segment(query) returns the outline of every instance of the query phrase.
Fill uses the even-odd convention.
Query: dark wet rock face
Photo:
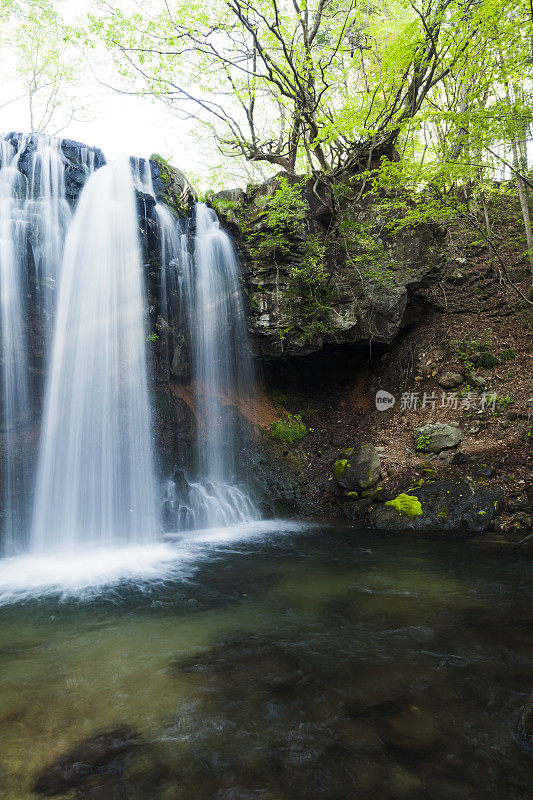
[[[42,770],[33,786],[33,791],[43,796],[52,796],[66,792],[84,783],[88,778],[101,770],[109,768],[114,762],[118,762],[122,757],[136,748],[141,743],[138,736],[131,728],[123,727],[96,735],[81,742]]]
[[[453,480],[436,481],[425,483],[418,488],[407,491],[407,496],[420,503],[422,513],[410,513],[387,503],[379,506],[373,510],[370,517],[372,528],[388,530],[427,531],[458,531],[481,532],[488,530],[503,504],[503,490],[462,478]]]

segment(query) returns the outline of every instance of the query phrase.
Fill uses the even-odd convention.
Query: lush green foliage
[[[29,130],[58,134],[73,121],[88,118],[87,104],[79,87],[81,78],[86,69],[85,63],[73,41],[73,31],[63,17],[61,4],[52,0],[0,0],[0,66],[4,75],[12,74],[12,92],[2,107],[8,107],[13,103],[25,103]]]
[[[307,428],[303,422],[300,414],[293,415],[289,413],[286,418],[271,423],[270,428],[270,434],[272,438],[280,440],[291,446],[303,438],[307,435]]]

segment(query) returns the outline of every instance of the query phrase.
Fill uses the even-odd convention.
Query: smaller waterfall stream
[[[186,325],[192,364],[192,374],[198,423],[197,431],[198,479],[192,480],[184,474],[166,484],[165,505],[179,530],[224,526],[250,522],[259,518],[259,513],[247,490],[239,481],[239,454],[246,446],[246,436],[238,420],[238,401],[251,392],[253,383],[253,370],[248,340],[238,265],[231,240],[221,228],[215,212],[202,203],[196,205],[194,242],[192,257],[182,251],[178,272],[178,303],[182,327]]]
[[[28,188],[27,209],[27,216],[30,221],[31,233],[30,240],[35,268],[37,292],[40,296],[40,309],[43,316],[43,331],[48,342],[51,338],[55,305],[56,289],[61,267],[65,237],[71,218],[71,210],[66,197],[65,187],[64,164],[60,146],[61,140],[42,135],[37,139],[37,146],[32,159],[32,166]]]

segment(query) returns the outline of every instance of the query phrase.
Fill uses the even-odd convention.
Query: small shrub
[[[416,450],[419,451],[424,451],[424,452],[428,451],[431,443],[431,440],[429,436],[419,436],[416,441]]]
[[[514,403],[514,399],[509,396],[505,396],[507,397],[498,397],[496,401],[497,405],[501,407],[506,407]]]
[[[499,354],[499,357],[501,361],[507,361],[512,360],[516,358],[516,354],[514,350],[513,349],[509,349],[504,351]]]
[[[485,368],[491,368],[496,366],[501,363],[499,359],[490,353],[482,353],[478,358],[476,363],[478,367]]]
[[[293,415],[289,413],[286,418],[272,423],[270,426],[270,434],[272,438],[280,440],[292,445],[307,435],[307,429],[299,414]]]

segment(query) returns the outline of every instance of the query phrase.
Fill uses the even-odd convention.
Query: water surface
[[[513,738],[517,716],[532,687],[530,634],[533,615],[526,563],[519,556],[459,542],[413,540],[318,528],[280,534],[274,522],[269,533],[264,524],[248,536],[198,535],[196,543],[163,545],[165,556],[140,570],[101,572],[98,593],[77,575],[67,586],[60,573],[34,590],[40,597],[23,592],[24,576],[6,589],[7,573],[0,570],[4,604],[0,609],[0,798],[30,800],[37,777],[47,765],[87,738],[119,728],[135,732],[135,749],[103,760],[69,791],[48,796],[102,800],[277,800],[425,798],[524,800],[528,793],[531,759]]]

